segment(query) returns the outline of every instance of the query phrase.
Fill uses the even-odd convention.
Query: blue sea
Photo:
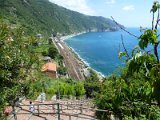
[[[98,72],[105,76],[109,75],[113,73],[118,73],[120,67],[123,66],[124,66],[124,59],[119,59],[118,56],[118,52],[119,50],[124,51],[122,45],[121,36],[122,34],[124,42],[126,49],[129,51],[127,52],[131,52],[132,48],[138,44],[138,40],[136,38],[121,30],[120,31],[112,32],[92,32],[79,35],[65,40],[66,44],[72,48],[83,60],[86,64]],[[139,28],[128,28],[127,30],[136,35],[137,36],[139,36],[141,34]],[[153,49],[151,46],[149,49]]]

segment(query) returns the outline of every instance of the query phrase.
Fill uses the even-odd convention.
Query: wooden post
[[[57,104],[57,108],[58,120],[60,120],[60,107],[58,102]]]
[[[39,115],[39,105],[37,105],[38,113],[38,117]]]
[[[80,109],[81,115],[83,113],[82,106],[82,102],[80,105]]]
[[[60,108],[63,114],[62,103]]]
[[[52,105],[52,110],[54,110],[54,105]]]

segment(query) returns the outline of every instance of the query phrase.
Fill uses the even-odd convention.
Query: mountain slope
[[[54,31],[66,34],[77,32],[92,30],[105,31],[103,30],[109,29],[116,28],[116,25],[109,19],[108,19],[101,17],[89,16],[73,11],[67,9],[59,6],[55,4],[51,3],[47,0],[0,0],[0,11],[0,15],[4,18],[8,20],[13,24],[20,24],[26,28],[27,28],[29,33],[38,32],[47,32],[48,35]]]

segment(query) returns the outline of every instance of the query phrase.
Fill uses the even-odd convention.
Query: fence
[[[34,116],[35,116],[42,119],[47,120],[51,120],[49,119],[55,120],[53,119],[64,120],[71,120],[77,118],[77,119],[86,120],[88,119],[93,120],[97,120],[96,116],[95,115],[96,111],[102,112],[107,114],[110,112],[107,110],[101,110],[93,108],[90,108],[82,102],[76,102],[78,103],[66,101],[66,103],[59,103],[59,102],[51,104],[34,104],[34,112],[28,111],[29,105],[22,105],[16,106],[16,107],[11,114],[12,114],[10,118],[7,119],[10,120],[20,120],[19,116],[22,115],[27,115],[26,119],[27,117],[28,119],[26,120],[28,120]],[[49,117],[46,117],[46,115],[49,115]]]

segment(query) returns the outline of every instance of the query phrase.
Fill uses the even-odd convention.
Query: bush
[[[35,81],[34,83],[30,83],[29,91],[30,91],[28,95],[29,98],[36,98],[40,93],[45,92],[48,97],[46,98],[50,98],[55,94],[59,95],[58,94],[58,87],[59,85],[60,95],[63,96],[68,96],[69,99],[69,96],[75,96],[79,97],[80,96],[85,95],[85,93],[84,84],[81,82],[70,79],[63,79],[55,80],[48,78],[43,77],[41,78],[42,80]],[[58,86],[58,82],[59,80],[59,84]],[[44,79],[46,80],[43,80]]]
[[[58,54],[59,54],[57,48],[56,48],[52,46],[52,48],[51,46],[48,50],[48,56],[52,58],[53,59],[55,59]]]
[[[86,78],[85,83],[84,81],[84,85],[86,93],[87,98],[94,98],[96,93],[99,93],[101,85],[101,81],[100,83],[98,76],[95,72],[91,70],[90,73],[90,77]]]
[[[84,84],[80,82],[78,82],[74,85],[75,95],[77,97],[79,97],[85,94]]]
[[[65,67],[61,66],[60,67],[59,66],[57,70],[58,74],[62,75],[66,75],[67,73],[67,69]]]

